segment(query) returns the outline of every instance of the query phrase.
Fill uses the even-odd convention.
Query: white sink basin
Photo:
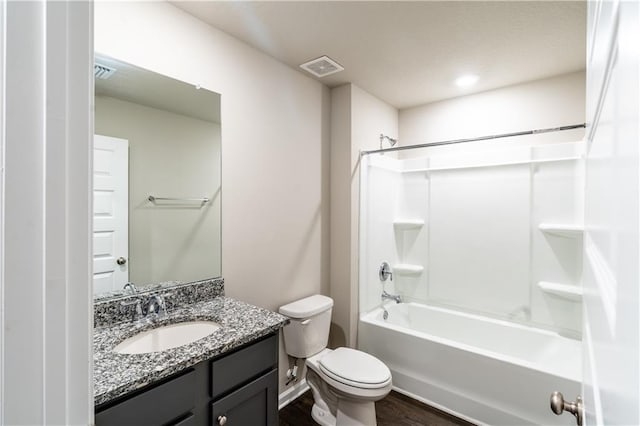
[[[221,327],[214,321],[192,321],[173,324],[141,332],[129,338],[117,345],[114,349],[115,352],[125,354],[138,354],[162,351],[192,343],[211,334]]]

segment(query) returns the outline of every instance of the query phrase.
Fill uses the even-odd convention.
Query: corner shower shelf
[[[543,281],[538,282],[538,286],[543,292],[564,298],[573,301],[578,302],[582,301],[583,291],[582,287],[573,285],[562,284]]]
[[[402,230],[419,229],[424,225],[424,221],[421,219],[398,219],[393,222],[395,230]]]
[[[424,271],[424,267],[419,265],[405,264],[397,264],[393,266],[393,273],[398,275],[405,276],[416,276],[420,275]]]
[[[569,238],[578,238],[582,237],[584,231],[584,227],[580,225],[569,224],[547,223],[540,223],[538,228],[542,231],[546,233]]]

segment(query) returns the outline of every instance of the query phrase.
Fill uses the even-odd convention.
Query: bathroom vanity
[[[258,425],[277,425],[277,399],[278,383],[277,360],[278,338],[275,333],[268,337],[227,354],[197,364],[156,383],[151,384],[115,400],[97,407],[96,425],[150,424],[157,425],[222,425],[229,421],[233,424]]]
[[[277,425],[278,421],[278,330],[289,322],[286,318],[276,313],[225,297],[219,294],[212,298],[183,306],[168,307],[166,314],[143,317],[132,321],[98,325],[94,332],[94,359],[95,425],[222,425],[226,424]],[[114,350],[120,342],[145,331],[177,323],[195,320],[215,321],[220,327],[210,335],[185,345],[157,352],[131,354],[119,353]],[[96,315],[98,321],[104,321],[104,313],[118,311],[117,306],[129,306],[119,301],[113,307],[106,307]]]

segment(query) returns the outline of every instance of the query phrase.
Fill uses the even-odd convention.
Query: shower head
[[[397,140],[397,139],[392,138],[383,134],[380,134],[380,149],[382,149],[382,144],[385,139],[388,141],[391,147],[395,146],[398,141]]]

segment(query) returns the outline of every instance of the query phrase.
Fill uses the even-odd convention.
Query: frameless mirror
[[[177,284],[221,276],[221,146],[220,95],[202,88],[142,69],[96,53],[95,78],[94,195],[94,277],[93,284],[95,296],[121,292],[126,282],[133,282],[138,287],[159,284]]]

